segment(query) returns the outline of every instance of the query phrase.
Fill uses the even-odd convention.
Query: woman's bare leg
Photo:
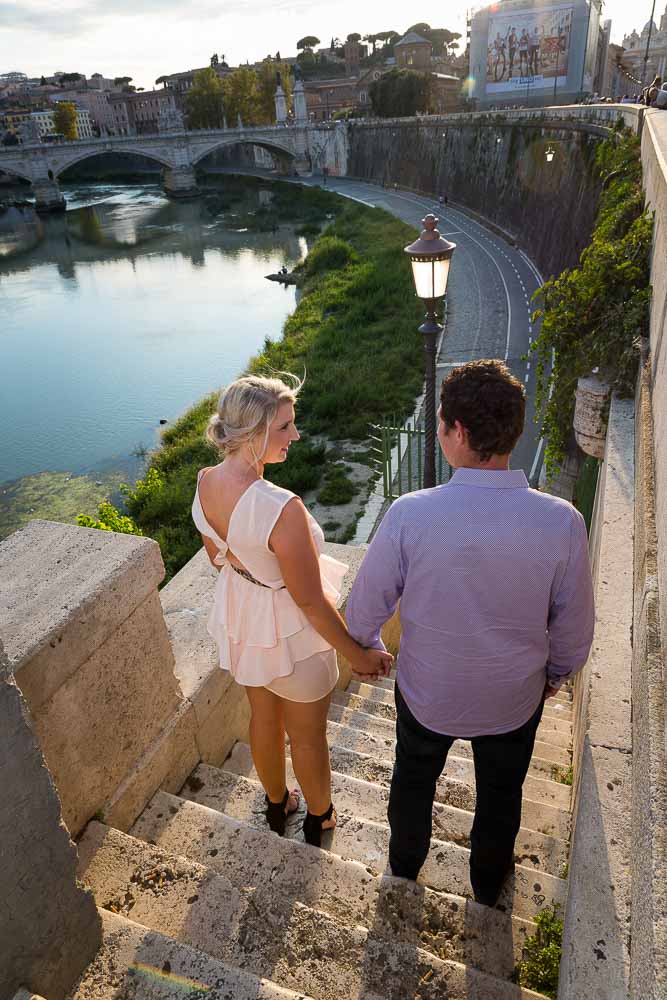
[[[326,725],[330,694],[315,702],[303,703],[283,700],[282,705],[285,725],[290,739],[291,755],[295,773],[305,797],[308,809],[312,814],[321,815],[327,810],[331,802],[331,778],[329,752],[326,736]],[[322,825],[324,830],[335,826],[335,813],[333,818]]]
[[[277,803],[282,800],[286,788],[285,767],[285,724],[283,712],[284,700],[263,687],[246,687],[245,690],[251,707],[250,742],[253,760],[260,780],[270,800]],[[292,795],[287,805],[288,812],[296,807],[297,801]]]

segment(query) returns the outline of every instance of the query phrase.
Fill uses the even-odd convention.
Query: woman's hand
[[[388,677],[394,661],[393,655],[381,649],[359,647],[358,653],[351,662],[352,670],[358,679],[364,681],[375,680],[379,677]]]

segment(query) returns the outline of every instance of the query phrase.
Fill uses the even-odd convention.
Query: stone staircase
[[[569,692],[547,702],[524,791],[522,825],[516,847],[516,867],[495,910],[473,902],[468,877],[469,835],[475,798],[471,745],[456,741],[437,789],[431,850],[417,885],[386,875],[389,833],[386,812],[393,757],[393,678],[371,684],[352,682],[346,692],[335,691],[328,728],[338,824],[319,850],[302,842],[302,812],[289,820],[285,839],[270,833],[263,814],[264,797],[247,744],[238,743],[220,769],[200,763],[177,796],[158,790],[128,834],[93,820],[79,842],[79,877],[93,890],[104,924],[104,945],[71,994],[69,1000],[164,1000],[180,994],[217,1000],[330,1000],[333,996],[353,1000],[526,1000],[539,995],[513,984],[511,978],[527,937],[535,932],[534,918],[546,905],[565,902],[567,885],[563,877],[569,849],[570,787],[555,779],[569,765],[572,724]],[[296,784],[287,747],[288,785]]]

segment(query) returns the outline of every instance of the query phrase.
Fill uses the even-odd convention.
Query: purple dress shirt
[[[402,633],[397,665],[398,686],[415,719],[432,731],[462,738],[508,732],[526,723],[538,706],[548,677],[557,682],[583,667],[593,639],[594,608],[586,526],[580,513],[567,501],[531,489],[522,470],[487,470],[459,468],[446,485],[407,494],[396,501],[385,516],[367,552],[347,603],[346,620],[353,638],[367,646],[382,646],[380,628],[392,615],[399,599]]]

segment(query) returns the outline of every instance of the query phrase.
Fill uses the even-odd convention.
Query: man
[[[405,495],[392,504],[369,548],[349,598],[346,616],[351,635],[365,645],[381,646],[380,628],[392,615],[399,599],[402,632],[396,682],[397,742],[388,813],[391,828],[390,863],[393,874],[415,880],[428,854],[436,784],[455,738],[471,739],[478,793],[471,835],[470,875],[476,901],[494,906],[512,866],[514,842],[520,826],[523,785],[545,699],[586,662],[592,640],[594,615],[586,529],[582,516],[567,501],[530,489],[523,471],[509,469],[509,457],[524,428],[525,389],[501,361],[481,360],[454,369],[442,383],[437,437],[446,459],[456,470],[446,485]]]

